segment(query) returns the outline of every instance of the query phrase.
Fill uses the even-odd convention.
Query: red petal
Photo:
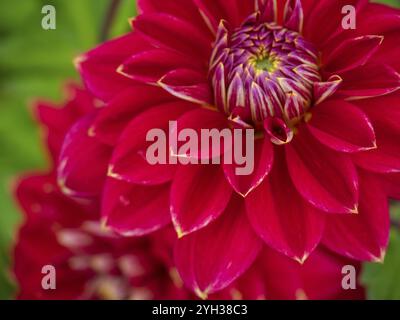
[[[179,157],[185,158],[196,163],[200,163],[200,159],[205,160],[209,163],[217,159],[222,162],[221,156],[228,148],[231,149],[233,142],[221,138],[223,130],[231,136],[233,135],[231,130],[229,128],[229,124],[225,116],[219,112],[217,112],[202,108],[197,108],[186,113],[178,119],[177,124],[171,132],[171,135],[178,138],[178,142],[176,146],[171,144],[171,152]],[[192,140],[186,137],[185,141],[181,141],[181,134],[186,133],[182,130],[188,130],[188,129],[196,133],[196,142],[199,147],[195,150],[189,150],[182,154],[181,149],[184,145]],[[208,140],[208,145],[203,143],[203,133],[207,129],[212,138]],[[215,146],[217,142],[220,142],[220,147]],[[214,133],[208,130],[218,130]],[[198,137],[200,137],[201,141],[198,141]],[[227,146],[225,149],[225,143]]]
[[[193,0],[195,4],[196,4],[206,23],[215,33],[221,20],[225,20],[229,22],[233,27],[238,27],[249,15],[253,13],[255,8],[253,1],[231,0],[232,1],[218,0]]]
[[[260,185],[269,173],[272,167],[273,160],[274,158],[274,154],[272,145],[268,139],[263,138],[255,140],[254,151],[255,149],[254,158],[254,169],[252,175],[239,175],[236,173],[236,169],[244,165],[232,164],[224,164],[223,167],[225,175],[227,179],[236,192],[243,197],[247,197],[250,193]],[[241,149],[244,150],[245,146]]]
[[[337,93],[348,100],[353,100],[385,95],[394,92],[400,88],[400,75],[392,68],[387,65],[374,65],[368,64],[366,65],[342,74],[344,80],[340,88]]]
[[[329,248],[339,253],[348,257],[360,260],[377,261],[383,261],[386,248],[388,243],[390,223],[389,218],[388,200],[382,186],[377,178],[364,173],[360,174],[360,207],[359,214],[347,216],[328,216],[326,223],[326,229],[323,241]]]
[[[143,34],[156,47],[160,47],[177,51],[190,56],[201,65],[206,62],[211,53],[212,40],[205,34],[199,30],[190,23],[177,17],[163,13],[151,13],[140,15],[133,21],[133,28]]]
[[[199,231],[185,237],[179,240],[175,249],[175,262],[180,274],[186,285],[194,291],[199,297],[204,298],[209,294],[225,288],[244,272],[254,261],[261,248],[262,242],[257,237],[248,222],[245,214],[243,200],[234,197],[223,215],[219,219],[209,226]]]
[[[342,152],[355,152],[368,150],[376,148],[376,139],[373,127],[366,115],[358,108],[351,104],[341,100],[331,100],[316,107],[308,126],[310,131],[320,142],[333,149]]]
[[[143,236],[159,229],[170,223],[169,204],[169,192],[170,188],[169,184],[148,187],[135,185],[109,178],[106,183],[104,190],[102,209],[103,220],[106,226],[111,228],[115,231],[126,236]]]
[[[316,82],[313,84],[314,88],[314,98],[315,102],[314,104],[316,105],[321,103],[327,99],[337,91],[343,80],[342,78],[336,75],[330,77],[327,81],[323,82]]]
[[[168,92],[178,98],[191,102],[201,104],[211,105],[213,102],[212,95],[212,91],[207,81],[207,76],[197,71],[186,69],[180,69],[171,71],[167,74],[156,83]]]
[[[232,190],[230,186],[226,181],[222,170],[219,165],[181,165],[177,171],[172,184],[171,193],[171,211],[172,219],[179,237],[205,227],[222,214],[226,207],[232,194]]]
[[[354,161],[360,166],[370,171],[382,173],[393,173],[400,172],[400,146],[398,142],[400,138],[400,125],[398,121],[400,114],[400,110],[398,107],[399,92],[382,97],[373,99],[362,100],[358,104],[369,117],[370,118],[375,130],[377,139],[377,149],[353,155]]]
[[[162,49],[152,49],[154,50],[145,51],[138,53],[132,56],[119,67],[119,72],[129,78],[145,83],[154,84],[170,71],[181,68],[197,69],[201,71],[201,69],[192,57],[186,56],[174,51]]]
[[[335,213],[353,213],[357,211],[358,195],[358,184],[357,173],[351,160],[345,155],[332,151],[320,144],[313,138],[304,126],[291,144],[286,145],[286,159],[290,175],[295,186],[299,193],[310,203],[323,211]]]
[[[304,20],[304,15],[301,1],[299,0],[288,0],[286,3],[284,14],[284,26],[291,30],[297,31],[301,33],[302,33]]]
[[[381,177],[382,183],[385,189],[386,194],[391,198],[398,200],[400,200],[400,176],[399,172],[394,174],[388,174],[384,175]]]
[[[331,299],[362,299],[364,290],[358,282],[356,290],[345,290],[341,287],[343,278],[342,269],[344,265],[353,265],[356,269],[357,275],[361,274],[360,264],[355,261],[347,259],[322,248],[318,248],[303,265],[301,265],[290,259],[269,249],[265,249],[257,261],[260,265],[260,268],[265,275],[264,280],[267,294],[264,299],[290,300],[295,299],[301,300],[308,299],[312,300]],[[277,273],[286,276],[282,277],[276,277]]]
[[[153,143],[146,141],[147,134],[153,129],[161,129],[164,133],[168,134],[169,130],[169,121],[175,121],[184,113],[191,110],[193,106],[186,102],[172,102],[153,107],[136,116],[129,124],[122,134],[114,151],[108,176],[125,180],[132,183],[147,185],[161,184],[171,180],[177,167],[166,160],[166,164],[159,164],[151,165],[146,157],[147,148]],[[168,142],[167,140],[165,153],[169,157]]]
[[[128,89],[121,93],[108,104],[106,108],[101,109],[92,126],[92,130],[97,138],[106,144],[115,145],[118,139],[125,128],[134,117],[147,108],[175,100],[175,99],[159,87],[135,84]]]
[[[129,34],[107,42],[77,58],[75,62],[86,86],[95,96],[106,101],[110,100],[116,95],[131,85],[133,81],[117,73],[117,68],[129,57],[136,52],[148,49],[150,47],[138,33],[129,33]]]
[[[90,128],[97,113],[95,112],[86,116],[77,122],[70,130],[66,136],[60,155],[59,163],[57,172],[58,178],[58,183],[62,191],[67,195],[79,197],[92,197],[97,195],[101,192],[106,175],[108,163],[111,155],[111,148],[101,143],[91,135]]]
[[[166,13],[180,18],[190,23],[194,26],[200,29],[204,32],[208,32],[210,31],[204,22],[198,8],[194,3],[194,1],[180,0],[165,0],[161,1],[157,0],[138,0],[137,3],[138,8],[141,14],[144,13]]]
[[[303,200],[294,187],[287,172],[284,157],[278,157],[269,178],[262,183],[259,187],[250,194],[246,200],[246,205],[247,213],[253,227],[261,238],[269,245],[281,253],[302,263],[307,259],[310,254],[316,247],[321,239],[324,226],[325,214],[319,211]]]
[[[339,74],[344,72],[366,64],[373,54],[378,50],[384,39],[382,36],[368,35],[346,40],[323,59],[324,71],[330,73]]]

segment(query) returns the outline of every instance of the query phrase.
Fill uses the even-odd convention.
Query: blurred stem
[[[104,18],[101,30],[100,38],[100,42],[103,42],[107,40],[110,31],[119,6],[121,4],[121,0],[110,0],[110,3],[105,15]]]
[[[396,220],[392,218],[390,222],[391,222],[391,226],[395,228],[400,230],[400,221]]]

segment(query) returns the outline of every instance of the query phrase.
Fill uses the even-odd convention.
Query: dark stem
[[[121,2],[121,0],[111,0],[108,8],[105,15],[102,26],[101,31],[100,37],[100,41],[103,42],[107,40],[108,36],[114,20],[116,14],[119,6]]]

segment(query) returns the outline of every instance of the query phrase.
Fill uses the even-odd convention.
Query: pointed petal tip
[[[122,176],[114,172],[114,166],[112,165],[111,164],[108,168],[107,173],[107,177],[108,177],[118,180],[123,180]]]
[[[305,289],[298,289],[295,294],[296,298],[296,300],[308,300],[308,297],[304,290]]]
[[[201,299],[203,300],[207,300],[208,298],[208,294],[207,290],[203,291],[201,291],[201,289],[197,287],[194,291],[197,296]]]
[[[75,67],[79,72],[81,71],[81,67],[82,63],[86,61],[87,60],[87,56],[83,54],[84,55],[79,55],[73,59],[73,63]]]
[[[359,214],[359,206],[360,205],[356,204],[353,209],[349,209],[349,213],[353,214],[357,214],[355,215]]]
[[[174,224],[175,231],[177,235],[178,239],[181,239],[186,235],[188,234],[184,232],[179,224],[178,225],[176,221],[173,221],[173,226]]]
[[[380,256],[378,257],[373,257],[372,262],[383,264],[384,264],[384,262],[386,255],[386,250],[385,248],[381,248]]]
[[[310,254],[311,253],[306,252],[302,257],[294,257],[294,260],[298,262],[300,265],[304,265],[304,264],[308,258]]]

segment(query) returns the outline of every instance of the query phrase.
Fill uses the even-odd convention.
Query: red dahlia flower
[[[128,238],[119,236],[112,232],[101,227],[100,220],[98,199],[76,201],[62,194],[57,185],[55,172],[44,174],[33,174],[20,179],[16,192],[16,198],[24,212],[24,223],[19,232],[14,254],[14,272],[19,285],[19,299],[190,299],[195,297],[184,287],[172,260],[173,243],[176,239],[172,228],[164,229],[145,237]],[[304,266],[266,248],[248,271],[226,289],[211,296],[210,299],[302,299],[363,298],[363,288],[359,286],[357,290],[345,291],[341,288],[342,276],[341,269],[343,265],[354,264],[359,271],[359,264],[323,250],[318,250]],[[53,158],[57,158],[66,132],[76,119],[94,110],[95,101],[90,95],[74,86],[68,86],[69,100],[62,108],[56,108],[50,103],[39,103],[35,111],[46,131],[46,139]],[[42,271],[43,267],[51,265],[55,268],[55,290],[47,290],[41,286],[45,275]],[[276,272],[285,272],[285,280],[275,276]]]
[[[264,247],[268,246],[303,264],[319,244],[352,259],[382,262],[388,241],[389,227],[388,196],[399,196],[400,149],[397,141],[399,137],[400,69],[398,40],[400,32],[399,11],[363,0],[338,1],[324,0],[253,1],[235,0],[138,0],[140,15],[132,21],[133,32],[104,44],[80,57],[76,62],[88,89],[107,105],[78,122],[68,135],[61,153],[58,173],[59,183],[67,193],[76,197],[102,197],[102,216],[107,226],[122,234],[138,236],[148,234],[172,222],[180,239],[175,247],[175,262],[185,283],[202,296],[224,288],[251,266]],[[249,176],[235,175],[236,165],[149,165],[144,156],[147,146],[146,135],[153,128],[168,129],[169,121],[176,121],[179,129],[251,128],[255,130],[255,171]],[[352,4],[356,10],[357,29],[345,30],[342,26],[342,7]]]

